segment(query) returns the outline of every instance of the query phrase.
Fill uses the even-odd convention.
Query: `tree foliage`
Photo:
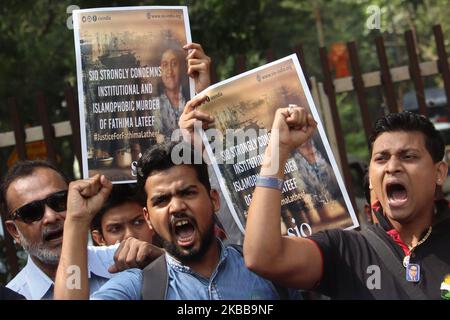
[[[193,40],[202,44],[207,52],[213,59],[220,80],[235,74],[234,65],[237,54],[247,57],[247,67],[252,68],[267,62],[266,52],[271,49],[274,58],[279,58],[294,52],[297,45],[302,44],[305,54],[306,70],[320,81],[322,79],[318,51],[321,40],[328,49],[335,42],[356,41],[362,70],[366,72],[378,69],[374,40],[374,36],[383,35],[391,66],[406,64],[407,58],[403,34],[405,30],[414,29],[422,60],[437,59],[431,25],[438,23],[442,25],[447,45],[450,38],[450,7],[447,0],[302,0],[226,0],[166,0],[164,5],[188,5]],[[6,99],[11,95],[18,98],[20,112],[26,124],[37,125],[35,97],[38,91],[44,91],[50,110],[51,121],[68,120],[67,110],[61,105],[64,99],[63,91],[68,83],[76,88],[75,50],[72,30],[68,29],[66,23],[69,16],[67,9],[71,4],[82,8],[151,5],[161,5],[161,1],[119,1],[65,0],[55,1],[47,0],[29,1],[3,0],[0,12],[0,133],[11,129]],[[381,22],[379,30],[369,30],[365,24],[370,14],[366,11],[370,5],[380,6]],[[341,110],[352,110],[355,114],[358,107],[354,100],[342,99]],[[343,128],[345,132],[354,132],[354,124],[342,113]],[[382,91],[370,99],[370,108],[375,109],[381,106]],[[1,149],[1,171],[5,169],[6,153]],[[350,142],[349,152],[361,154],[361,150],[355,149]],[[351,141],[354,133],[346,138]],[[379,113],[372,110],[373,115]]]

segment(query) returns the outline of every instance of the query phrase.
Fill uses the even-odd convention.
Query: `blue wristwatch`
[[[283,189],[284,181],[284,180],[278,178],[266,176],[258,176],[256,180],[256,186],[259,187],[263,187],[277,189],[281,191]]]

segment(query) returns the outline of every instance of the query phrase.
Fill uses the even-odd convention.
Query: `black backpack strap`
[[[427,300],[428,298],[422,290],[418,286],[411,283],[405,280],[405,269],[402,264],[402,263],[395,255],[392,250],[378,234],[374,231],[369,228],[364,228],[361,233],[373,248],[377,254],[382,260],[389,270],[394,277],[395,281],[402,287],[410,299],[415,300]]]
[[[168,273],[165,254],[163,254],[155,260],[145,268],[142,272],[143,277],[142,282],[141,295],[143,300],[165,300],[168,286]]]
[[[279,285],[274,282],[272,282],[272,284],[276,290],[279,296],[280,300],[289,300],[290,298],[289,294],[288,289]],[[243,249],[241,245],[233,244],[228,245],[232,247],[235,249],[243,256]]]

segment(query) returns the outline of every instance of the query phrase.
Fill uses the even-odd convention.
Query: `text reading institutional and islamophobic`
[[[161,77],[161,68],[158,66],[148,66],[144,67],[121,68],[111,69],[94,69],[88,71],[87,76],[91,89],[92,101],[88,107],[91,114],[97,115],[98,127],[101,130],[111,130],[127,128],[132,128],[153,127],[156,121],[158,121],[152,111],[160,109],[160,103],[159,98],[153,96],[154,88],[153,89],[152,79]]]

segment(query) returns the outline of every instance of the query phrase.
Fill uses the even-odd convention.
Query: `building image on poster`
[[[74,10],[74,27],[77,68],[81,135],[83,160],[83,176],[87,178],[99,173],[103,174],[114,183],[136,182],[136,163],[143,152],[152,145],[170,139],[173,130],[177,128],[178,119],[186,102],[193,96],[193,84],[187,75],[185,58],[187,53],[182,47],[191,41],[187,7],[122,7],[114,8]]]
[[[291,105],[303,106],[310,112],[318,123],[318,129],[309,140],[292,153],[285,166],[285,177],[282,193],[280,226],[283,234],[294,236],[308,236],[317,231],[332,228],[354,228],[359,225],[323,128],[322,124],[303,75],[296,55],[292,55],[214,85],[204,91],[209,99],[199,108],[215,118],[214,126],[204,132],[203,137],[208,155],[213,165],[230,211],[240,230],[244,232],[248,209],[265,150],[271,134],[270,130],[276,110]]]

